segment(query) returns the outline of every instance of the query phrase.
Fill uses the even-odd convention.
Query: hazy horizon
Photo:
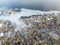
[[[0,7],[5,7],[18,8],[25,8],[32,9],[45,10],[60,10],[60,0],[0,0]]]

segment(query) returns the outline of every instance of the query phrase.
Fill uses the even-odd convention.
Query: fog
[[[60,10],[60,0],[0,0],[0,7],[6,6],[7,7],[12,7],[10,6],[19,7],[23,8],[21,7],[26,8],[30,8],[28,7],[33,8],[37,8],[37,9],[41,8],[39,9],[50,10]]]

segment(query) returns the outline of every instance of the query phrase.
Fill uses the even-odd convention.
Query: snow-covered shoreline
[[[50,40],[50,38],[54,40],[59,40],[60,36],[59,36],[59,32],[60,32],[59,25],[60,24],[59,20],[60,21],[60,11],[39,11],[39,10],[31,10],[31,9],[25,9],[25,8],[22,8],[22,9],[21,8],[19,12],[16,11],[11,9],[9,9],[6,11],[6,9],[1,12],[5,12],[3,14],[1,13],[1,15],[0,15],[0,38],[4,37],[4,39],[0,39],[5,41],[4,39],[10,39],[13,40],[13,41],[11,41],[13,43],[14,41],[16,42],[14,39],[15,37],[16,39],[21,39],[21,38],[26,39],[26,41],[27,41],[27,39],[30,39],[31,36],[32,36],[32,38],[31,38],[33,40],[34,38],[33,37],[35,37],[35,38],[37,37],[37,38],[39,38],[37,39],[38,40],[38,39],[46,39],[45,41],[47,41]],[[49,42],[47,42],[49,45],[50,41]],[[27,44],[31,42],[27,42]],[[41,37],[39,36],[41,34]],[[39,40],[39,41],[42,41],[42,40]],[[0,43],[3,43],[0,41]],[[33,35],[31,35],[32,33]],[[17,38],[15,36],[17,36]],[[20,36],[22,37],[20,38]],[[43,38],[40,38],[43,37]],[[35,34],[37,34],[35,35]],[[29,36],[29,37],[28,36]],[[24,38],[23,37],[24,37]],[[28,37],[28,38],[27,37]],[[18,40],[17,40],[18,41]],[[22,41],[22,40],[21,41]],[[29,41],[29,40],[28,40]]]
[[[45,14],[49,15],[52,14],[53,15],[57,15],[57,17],[59,13],[60,15],[60,11],[45,11],[47,12],[44,11],[34,10],[22,8],[21,10],[20,8],[20,12],[16,12],[16,10],[14,14],[10,14],[9,16],[9,14],[5,14],[0,16],[0,20],[7,20],[11,22],[11,23],[15,23],[17,26],[22,25],[23,25],[24,28],[24,22],[23,22],[19,19],[23,16],[27,16],[30,17],[28,16],[39,15],[47,15]],[[10,9],[7,10],[10,11]],[[1,8],[1,10],[2,10],[2,9]],[[6,9],[5,10],[6,12]],[[14,11],[14,10],[13,9],[13,11]],[[12,11],[12,13],[13,13],[13,12]]]

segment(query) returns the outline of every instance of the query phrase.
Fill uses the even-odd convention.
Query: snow
[[[46,18],[49,20],[50,20],[48,17]]]
[[[0,23],[0,29],[2,27],[2,23]]]
[[[16,13],[17,14],[9,15],[11,16],[6,16],[6,13],[4,17],[3,14],[1,17],[0,15],[0,20],[8,20],[12,22],[12,23],[16,23],[18,25],[21,23],[22,24],[22,22],[19,21],[20,17],[22,16],[26,16],[37,15],[42,13],[44,12],[32,10],[26,9],[21,9],[21,11]],[[27,12],[28,12],[28,13],[27,14]]]
[[[54,14],[60,13],[59,11],[44,11],[34,10],[22,8],[20,12],[16,12],[15,14],[10,14],[12,15],[7,16],[7,14],[5,14],[0,16],[0,20],[7,20],[11,22],[11,23],[15,23],[17,25],[15,31],[15,32],[19,31],[20,27],[21,28],[27,27],[27,24],[26,26],[22,20],[20,20],[21,16],[30,16],[34,15],[38,15],[42,14],[40,15],[49,14],[56,13]],[[0,36],[3,36],[3,34],[4,33],[0,34]],[[0,24],[0,28],[2,25],[3,24]],[[48,20],[50,20],[49,17]],[[4,8],[4,10],[5,10],[5,9]]]
[[[0,37],[3,37],[4,34],[2,33],[4,32],[0,33]]]
[[[55,33],[53,32],[48,33],[51,34],[49,35],[53,37],[51,38],[55,38],[53,39],[57,40],[59,39],[59,36]]]
[[[47,12],[49,11],[45,12],[45,11],[34,10],[22,8],[20,12],[15,12],[17,13],[9,16],[8,17],[5,13],[5,16],[1,15],[3,16],[0,16],[0,20],[8,20],[12,22],[12,23],[16,23],[18,25],[22,25],[24,23],[21,21],[19,21],[20,17],[23,16],[29,16],[34,15],[38,15],[42,14],[40,15],[52,13],[56,13],[56,14],[60,12],[58,11],[51,11]],[[1,27],[3,25],[1,24],[0,24]],[[49,17],[48,20],[50,20]]]
[[[8,20],[12,21],[13,19],[13,23],[14,22],[20,19],[21,16],[28,16],[35,15],[44,14],[55,13],[59,13],[56,11],[44,12],[45,11],[34,10],[26,9],[22,8],[20,12],[18,12],[15,14],[8,16],[0,16],[0,20]],[[6,14],[5,13],[5,15],[6,15]]]

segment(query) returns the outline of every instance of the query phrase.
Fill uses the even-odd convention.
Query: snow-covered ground
[[[19,10],[21,11],[18,12],[13,10],[12,12],[13,14],[8,15],[10,14],[5,14],[7,13],[6,10],[11,11],[9,9],[5,9],[4,7],[4,11],[1,7],[0,11],[1,9],[0,14],[1,12],[0,19],[1,20],[7,20],[11,22],[12,23],[16,24],[15,32],[19,31],[20,28],[23,28],[28,26],[26,25],[25,24],[22,20],[19,19],[23,16],[27,16],[38,15],[39,15],[52,14],[58,15],[59,13],[60,15],[60,11],[45,11],[35,10],[27,9],[23,8]],[[3,34],[2,32],[0,35],[2,36]],[[3,24],[0,24],[0,28],[2,25]],[[6,13],[1,13],[4,12]],[[15,13],[14,14],[14,12],[15,12]],[[50,20],[50,19],[49,18],[49,20]]]
[[[56,14],[60,13],[60,11],[45,11],[47,12],[44,11],[34,10],[22,8],[20,11],[21,12],[15,12],[15,14],[10,14],[9,17],[7,13],[6,15],[4,12],[4,14],[0,16],[0,20],[8,20],[14,23],[18,24],[19,22],[20,17],[23,16],[30,16],[34,15],[38,15],[42,14],[40,15],[48,14],[52,14],[52,13]]]
[[[32,34],[33,33],[33,36],[35,36],[36,38],[40,39],[40,37],[39,37],[41,32],[41,36],[43,37],[41,39],[43,38],[43,41],[45,39],[47,40],[47,42],[49,42],[50,45],[50,41],[48,41],[48,38],[50,40],[50,38],[54,39],[54,40],[59,40],[60,39],[59,32],[60,31],[59,26],[54,25],[56,24],[56,22],[54,17],[51,17],[53,15],[55,16],[55,15],[60,18],[60,11],[40,11],[40,10],[31,10],[31,9],[25,9],[25,8],[22,8],[22,9],[17,9],[16,7],[15,9],[10,9],[10,8],[0,8],[0,38],[2,39],[0,40],[0,45],[2,44],[1,40],[5,40],[2,38],[3,37],[7,39],[9,38],[9,39],[12,38],[14,40],[14,38],[11,37],[15,37],[16,35],[20,37],[17,37],[17,39],[20,38],[21,35],[23,37],[24,36],[26,39],[29,39],[29,37],[27,38],[27,35],[29,35],[31,33]],[[42,26],[43,23],[45,23],[45,25]],[[51,15],[51,16],[46,16],[46,15]],[[45,15],[46,17],[44,18],[44,16],[43,15]],[[26,17],[30,17],[30,18],[26,18]],[[22,17],[25,17],[25,18],[22,18]],[[35,15],[37,16],[35,17]],[[42,21],[42,19],[44,20]],[[51,26],[49,24],[51,24]],[[30,35],[31,37],[32,35]],[[51,40],[52,42],[53,40]],[[33,30],[33,31],[30,31]],[[58,20],[57,18],[56,18]],[[46,19],[48,19],[46,20]],[[47,21],[47,20],[49,20]],[[24,22],[24,21],[26,21]],[[29,22],[29,21],[31,21]],[[31,23],[31,22],[33,22]],[[44,22],[42,23],[42,22]],[[38,25],[36,26],[36,25]],[[36,30],[38,30],[36,31]],[[39,15],[40,15],[40,16]],[[42,16],[41,15],[42,15]],[[41,16],[41,17],[40,16]],[[44,18],[44,19],[43,18]],[[26,19],[26,20],[25,20]],[[5,21],[5,22],[4,21]],[[28,24],[27,23],[28,23]],[[59,24],[58,24],[59,25]],[[53,25],[53,26],[52,26]],[[56,26],[56,27],[55,26]],[[18,33],[18,34],[17,34]],[[37,35],[37,36],[36,36]],[[38,36],[39,35],[39,36]],[[54,42],[55,42],[55,41]]]
[[[0,12],[4,15],[0,15],[0,20],[7,20],[9,21],[16,24],[17,26],[22,26],[23,27],[27,25],[24,25],[24,23],[22,22],[22,20],[20,20],[21,16],[32,16],[32,15],[40,15],[41,14],[41,15],[44,15],[44,14],[51,14],[54,13],[54,14],[58,14],[59,13],[60,14],[60,11],[46,11],[46,12],[45,11],[40,11],[40,10],[31,10],[31,9],[25,9],[25,8],[22,8],[22,9],[21,8],[19,12],[15,11],[15,13],[14,14],[10,14],[10,15],[6,14],[7,13],[6,10],[11,11],[9,9],[5,9],[5,8],[0,8],[1,11]],[[6,12],[6,13],[4,13],[4,14],[2,13],[2,10],[3,12]],[[22,25],[23,25],[23,26]]]

